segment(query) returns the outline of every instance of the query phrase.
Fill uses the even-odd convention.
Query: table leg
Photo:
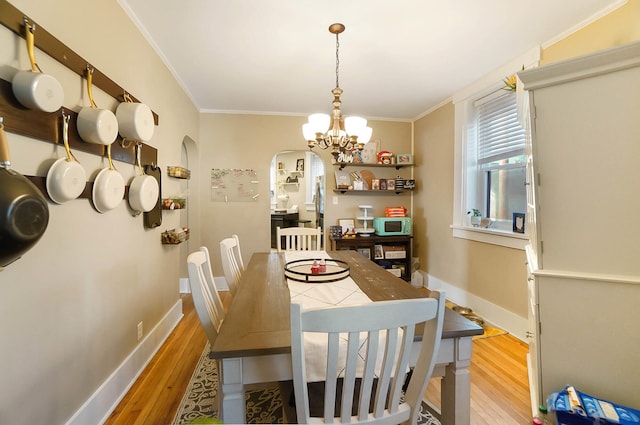
[[[240,424],[246,422],[245,401],[245,395],[242,377],[243,364],[242,363],[242,358],[227,358],[220,360],[221,367],[219,371],[220,388],[220,392],[219,396],[221,400],[220,405],[221,410],[218,414],[219,418],[225,423],[231,424],[233,423]]]
[[[441,397],[442,425],[470,425],[470,374],[468,368],[471,362],[472,341],[472,337],[455,338],[454,351],[454,357],[453,362],[447,365],[445,374],[441,382]]]

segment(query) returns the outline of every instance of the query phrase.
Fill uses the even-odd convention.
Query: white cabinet
[[[640,363],[637,358],[640,346],[640,228],[635,218],[640,208],[640,55],[640,43],[636,43],[518,73],[529,96],[531,142],[528,148],[528,204],[528,222],[531,241],[527,251],[530,285],[530,317],[532,400],[534,409],[551,393],[569,384],[593,395],[637,408],[640,404]]]

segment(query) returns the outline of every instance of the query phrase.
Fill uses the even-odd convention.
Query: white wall
[[[151,230],[143,228],[142,216],[133,217],[125,201],[116,209],[103,214],[96,213],[88,199],[79,199],[64,205],[49,203],[50,221],[45,235],[24,257],[0,272],[0,378],[0,423],[58,424],[67,422],[127,360],[146,361],[132,356],[143,341],[137,341],[137,323],[143,322],[145,336],[179,305],[178,285],[180,247],[160,245],[160,232],[180,225],[179,214],[164,214],[162,226]],[[179,191],[179,182],[166,177],[166,166],[180,164],[182,140],[187,136],[198,140],[198,112],[116,1],[61,0],[54,2],[31,0],[11,0],[12,4],[114,81],[151,107],[160,117],[150,144],[158,149],[158,162],[163,171],[162,189],[165,194]],[[24,174],[44,176],[51,159],[62,156],[63,150],[50,144],[9,133],[8,138],[14,169]],[[43,70],[60,80],[65,90],[64,106],[77,110],[87,102],[83,97],[84,80],[38,50],[35,55]],[[28,68],[24,41],[0,26],[0,78],[10,80],[17,69]],[[75,152],[92,181],[106,161],[93,155]],[[99,107],[116,109],[116,100],[95,89],[94,96]],[[127,182],[135,175],[133,165],[114,161]]]

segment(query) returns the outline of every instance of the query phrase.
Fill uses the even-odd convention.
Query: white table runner
[[[303,309],[318,308],[334,306],[362,305],[372,302],[368,296],[362,291],[350,276],[339,281],[324,283],[305,283],[287,279],[291,300],[300,303]],[[305,357],[308,382],[324,381],[326,374],[327,344],[326,336],[319,334],[306,333],[304,338],[305,342]],[[326,251],[285,251],[285,258],[286,262],[305,259],[327,259],[331,258]],[[385,336],[381,334],[376,365],[376,373],[380,370],[385,346]],[[346,359],[347,341],[346,337],[340,337],[339,365],[344,364]],[[364,360],[361,355],[357,367],[357,376],[361,376],[364,368]],[[364,353],[366,349],[366,335],[362,334],[360,338],[360,352]],[[340,370],[339,376],[343,376],[344,370]]]

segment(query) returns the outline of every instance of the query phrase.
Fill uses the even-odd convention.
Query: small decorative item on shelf
[[[168,210],[183,209],[186,207],[186,200],[185,198],[177,197],[174,197],[170,198],[163,198],[162,205],[162,209]]]
[[[395,179],[388,179],[386,180],[387,190],[395,190]]]
[[[354,238],[356,234],[355,229],[355,220],[351,218],[352,219],[339,219],[337,224],[341,227],[342,231],[342,236],[344,237],[348,237],[352,235],[353,235]]]
[[[388,151],[379,151],[377,155],[377,162],[380,164],[391,164],[395,163],[395,159],[394,154]]]
[[[330,226],[330,234],[332,238],[340,238],[342,235],[342,227],[338,225],[339,226]]]
[[[177,178],[188,179],[190,178],[190,170],[180,166],[168,166],[167,168],[167,172],[168,176]]]
[[[166,231],[161,234],[161,238],[162,244],[179,244],[189,239],[189,235],[190,231],[187,227],[183,227],[180,231],[176,231],[176,229],[171,229]]]
[[[413,164],[413,155],[409,154],[397,154],[396,164],[401,165],[409,165]]]
[[[373,228],[369,227],[374,218],[374,217],[369,214],[369,210],[373,209],[372,205],[359,205],[359,208],[363,210],[363,214],[356,219],[363,222],[363,227],[355,229],[356,233],[363,237],[367,237],[374,233],[375,230]]]
[[[411,190],[415,188],[415,180],[413,179],[406,179],[408,180],[404,180],[404,184],[402,188]]]

